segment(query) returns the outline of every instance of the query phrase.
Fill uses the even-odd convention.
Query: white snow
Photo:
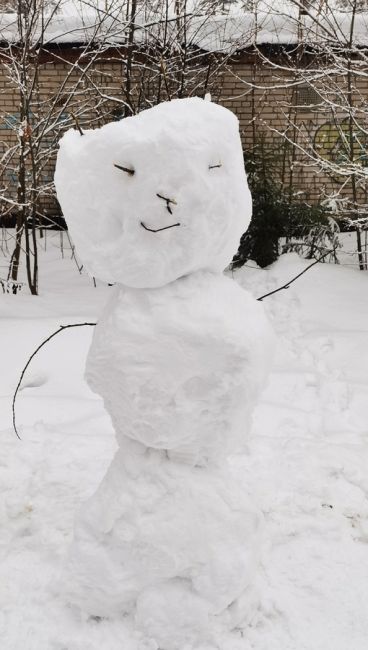
[[[366,406],[368,395],[367,275],[347,266],[320,264],[301,277],[290,289],[264,301],[278,334],[278,351],[267,390],[257,408],[247,456],[232,462],[254,495],[265,516],[265,536],[268,546],[262,560],[261,608],[252,625],[232,633],[220,632],[213,642],[201,646],[200,650],[345,650],[365,650],[368,633],[368,486],[367,469],[368,458]],[[3,650],[151,650],[157,647],[134,631],[130,618],[95,621],[80,617],[56,595],[54,585],[71,540],[75,509],[96,489],[115,451],[114,435],[100,399],[89,391],[82,377],[92,328],[70,329],[52,340],[32,363],[25,379],[29,386],[20,392],[16,411],[23,442],[17,440],[11,428],[10,400],[24,362],[40,341],[61,324],[94,320],[112,289],[98,283],[97,290],[85,275],[80,276],[69,257],[62,260],[58,246],[58,233],[48,237],[47,252],[41,255],[41,297],[1,295],[2,372],[0,378],[1,480],[0,541],[0,637]],[[233,277],[258,296],[285,282],[306,267],[309,262],[287,254],[268,271],[245,267]],[[353,235],[347,235],[347,246],[353,247]],[[342,262],[352,264],[354,258],[348,254]]]
[[[226,461],[229,455],[244,450],[251,416],[272,360],[272,334],[261,304],[223,274],[251,217],[251,200],[245,175],[238,121],[230,111],[202,99],[190,98],[159,105],[131,118],[84,133],[69,131],[61,141],[55,177],[59,200],[78,251],[90,272],[100,279],[117,283],[96,328],[87,361],[86,380],[93,391],[102,396],[116,432],[119,448],[97,492],[83,505],[76,519],[75,536],[62,580],[63,597],[91,616],[132,615],[138,630],[167,650],[181,649],[186,642],[206,642],[223,629],[231,629],[252,619],[257,601],[255,585],[261,540],[262,517],[241,483],[236,480]]]
[[[300,42],[323,44],[349,43],[351,28],[353,46],[366,46],[368,42],[368,11],[362,11],[355,14],[353,27],[351,12],[336,9],[333,2],[317,7],[307,15],[299,16],[299,2],[274,2],[266,0],[256,3],[255,11],[244,11],[237,2],[229,14],[205,15],[195,5],[188,8],[186,15],[186,42],[207,51],[215,51],[229,54],[252,46],[266,44],[292,45]],[[128,26],[125,13],[119,3],[105,4],[71,0],[71,2],[61,2],[56,13],[47,13],[34,22],[33,31],[35,40],[41,37],[45,46],[58,43],[75,44],[94,42],[113,45],[126,43]],[[174,19],[176,2],[169,2],[168,21],[165,25],[165,7],[154,4],[136,15],[134,39],[137,44],[146,43],[151,39],[156,43],[173,39],[177,23]],[[19,38],[16,14],[0,13],[0,42],[13,42]]]
[[[233,467],[242,476],[264,513],[267,547],[262,560],[261,610],[251,626],[231,633],[219,632],[214,642],[201,646],[201,650],[326,650],[365,650],[368,636],[368,504],[366,403],[368,395],[367,366],[367,275],[349,267],[321,264],[304,275],[290,289],[264,301],[278,333],[278,352],[267,391],[258,407],[249,444],[249,456],[233,460]],[[133,630],[131,619],[116,617],[98,622],[80,617],[58,597],[54,586],[71,540],[74,511],[96,489],[115,451],[112,427],[99,398],[90,392],[82,378],[92,327],[69,330],[55,338],[33,361],[25,378],[28,385],[18,396],[17,415],[23,442],[12,433],[10,402],[22,366],[38,343],[61,324],[94,320],[112,289],[98,283],[97,290],[85,275],[79,276],[70,258],[62,260],[57,245],[59,235],[49,236],[46,253],[41,254],[41,297],[35,298],[23,293],[16,297],[0,295],[2,355],[0,426],[1,430],[0,591],[0,634],[3,650],[151,650],[157,647]],[[299,273],[308,262],[287,254],[268,271],[246,267],[235,274],[235,279],[259,296]],[[343,262],[352,263],[352,256],[346,256]]]

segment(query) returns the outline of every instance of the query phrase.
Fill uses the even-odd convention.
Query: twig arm
[[[41,348],[53,338],[61,332],[67,329],[75,327],[92,326],[92,327],[96,325],[96,323],[86,322],[84,323],[80,323],[64,325],[61,325],[58,330],[54,332],[44,340],[41,343],[32,354],[29,358],[21,373],[12,401],[12,416],[13,428],[19,440],[20,438],[16,425],[16,420],[15,407],[17,395],[26,372],[31,362]],[[260,301],[282,290],[289,288],[291,284],[304,274],[311,268],[318,263],[328,255],[334,252],[333,250],[329,250],[298,274],[282,286],[256,299]],[[174,225],[180,225],[179,223]]]
[[[12,417],[13,427],[18,439],[21,439],[18,433],[16,425],[16,421],[15,406],[17,395],[19,391],[21,384],[27,369],[29,366],[32,360],[37,354],[42,347],[58,334],[64,330],[69,328],[76,327],[90,326],[94,326],[97,324],[95,323],[84,322],[86,323],[69,324],[67,325],[61,325],[58,330],[54,332],[41,343],[32,354],[29,358],[21,373],[13,398],[12,403]]]
[[[263,299],[268,297],[284,289],[288,289],[293,282],[294,282],[311,268],[318,263],[323,259],[329,255],[334,252],[334,249],[328,251],[321,256],[301,272],[285,284],[282,286],[256,299],[261,302]]]

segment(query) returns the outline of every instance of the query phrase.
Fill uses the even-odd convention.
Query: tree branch
[[[301,272],[284,285],[256,299],[261,302],[263,299],[268,297],[282,290],[289,288],[291,284],[304,274],[311,268],[318,263],[323,259],[329,255],[334,253],[335,249],[331,249],[319,257],[319,259],[315,261],[307,267]]]
[[[69,328],[77,327],[90,326],[94,326],[97,324],[95,323],[84,322],[86,323],[69,324],[67,325],[61,325],[58,330],[53,333],[42,342],[36,349],[29,358],[26,364],[23,369],[15,391],[12,402],[12,417],[13,427],[16,434],[19,440],[21,439],[18,433],[16,425],[16,419],[15,408],[16,398],[26,371],[30,364],[32,360],[43,346],[59,333]]]

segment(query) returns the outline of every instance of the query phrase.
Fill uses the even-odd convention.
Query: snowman
[[[77,515],[74,539],[65,570],[66,598],[93,617],[131,616],[139,632],[163,650],[172,650],[214,639],[217,629],[230,629],[251,619],[256,604],[255,587],[261,530],[261,516],[244,489],[233,477],[228,460],[232,454],[244,452],[251,413],[267,375],[273,338],[261,305],[222,272],[230,261],[251,218],[251,198],[245,174],[237,119],[229,110],[196,97],[167,102],[131,117],[82,134],[71,129],[61,140],[55,176],[58,197],[75,244],[89,274],[114,285],[109,301],[97,324],[87,361],[86,378],[90,388],[102,397],[116,432],[118,450],[99,488]]]

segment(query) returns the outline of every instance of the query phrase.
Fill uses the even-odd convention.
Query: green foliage
[[[239,249],[233,260],[233,268],[241,267],[248,259],[254,260],[259,266],[264,267],[269,265],[276,261],[281,252],[294,250],[309,258],[313,258],[317,253],[326,251],[326,243],[336,239],[336,233],[338,229],[335,222],[330,218],[328,209],[321,205],[310,205],[303,201],[292,193],[289,188],[284,187],[279,179],[282,162],[280,154],[276,153],[261,141],[251,152],[245,152],[245,165],[253,200],[253,216],[248,230],[241,238]],[[282,248],[280,242],[283,238],[286,242]]]
[[[288,229],[286,235],[286,240],[282,247],[282,253],[287,252],[294,251],[308,259],[318,258],[325,254],[328,250],[332,250],[330,259],[336,263],[338,263],[336,251],[340,246],[339,237],[340,229],[336,220],[331,217],[326,207],[319,205],[311,206],[304,203],[292,203],[289,209],[291,212],[289,219]],[[323,261],[327,260],[326,256]]]

